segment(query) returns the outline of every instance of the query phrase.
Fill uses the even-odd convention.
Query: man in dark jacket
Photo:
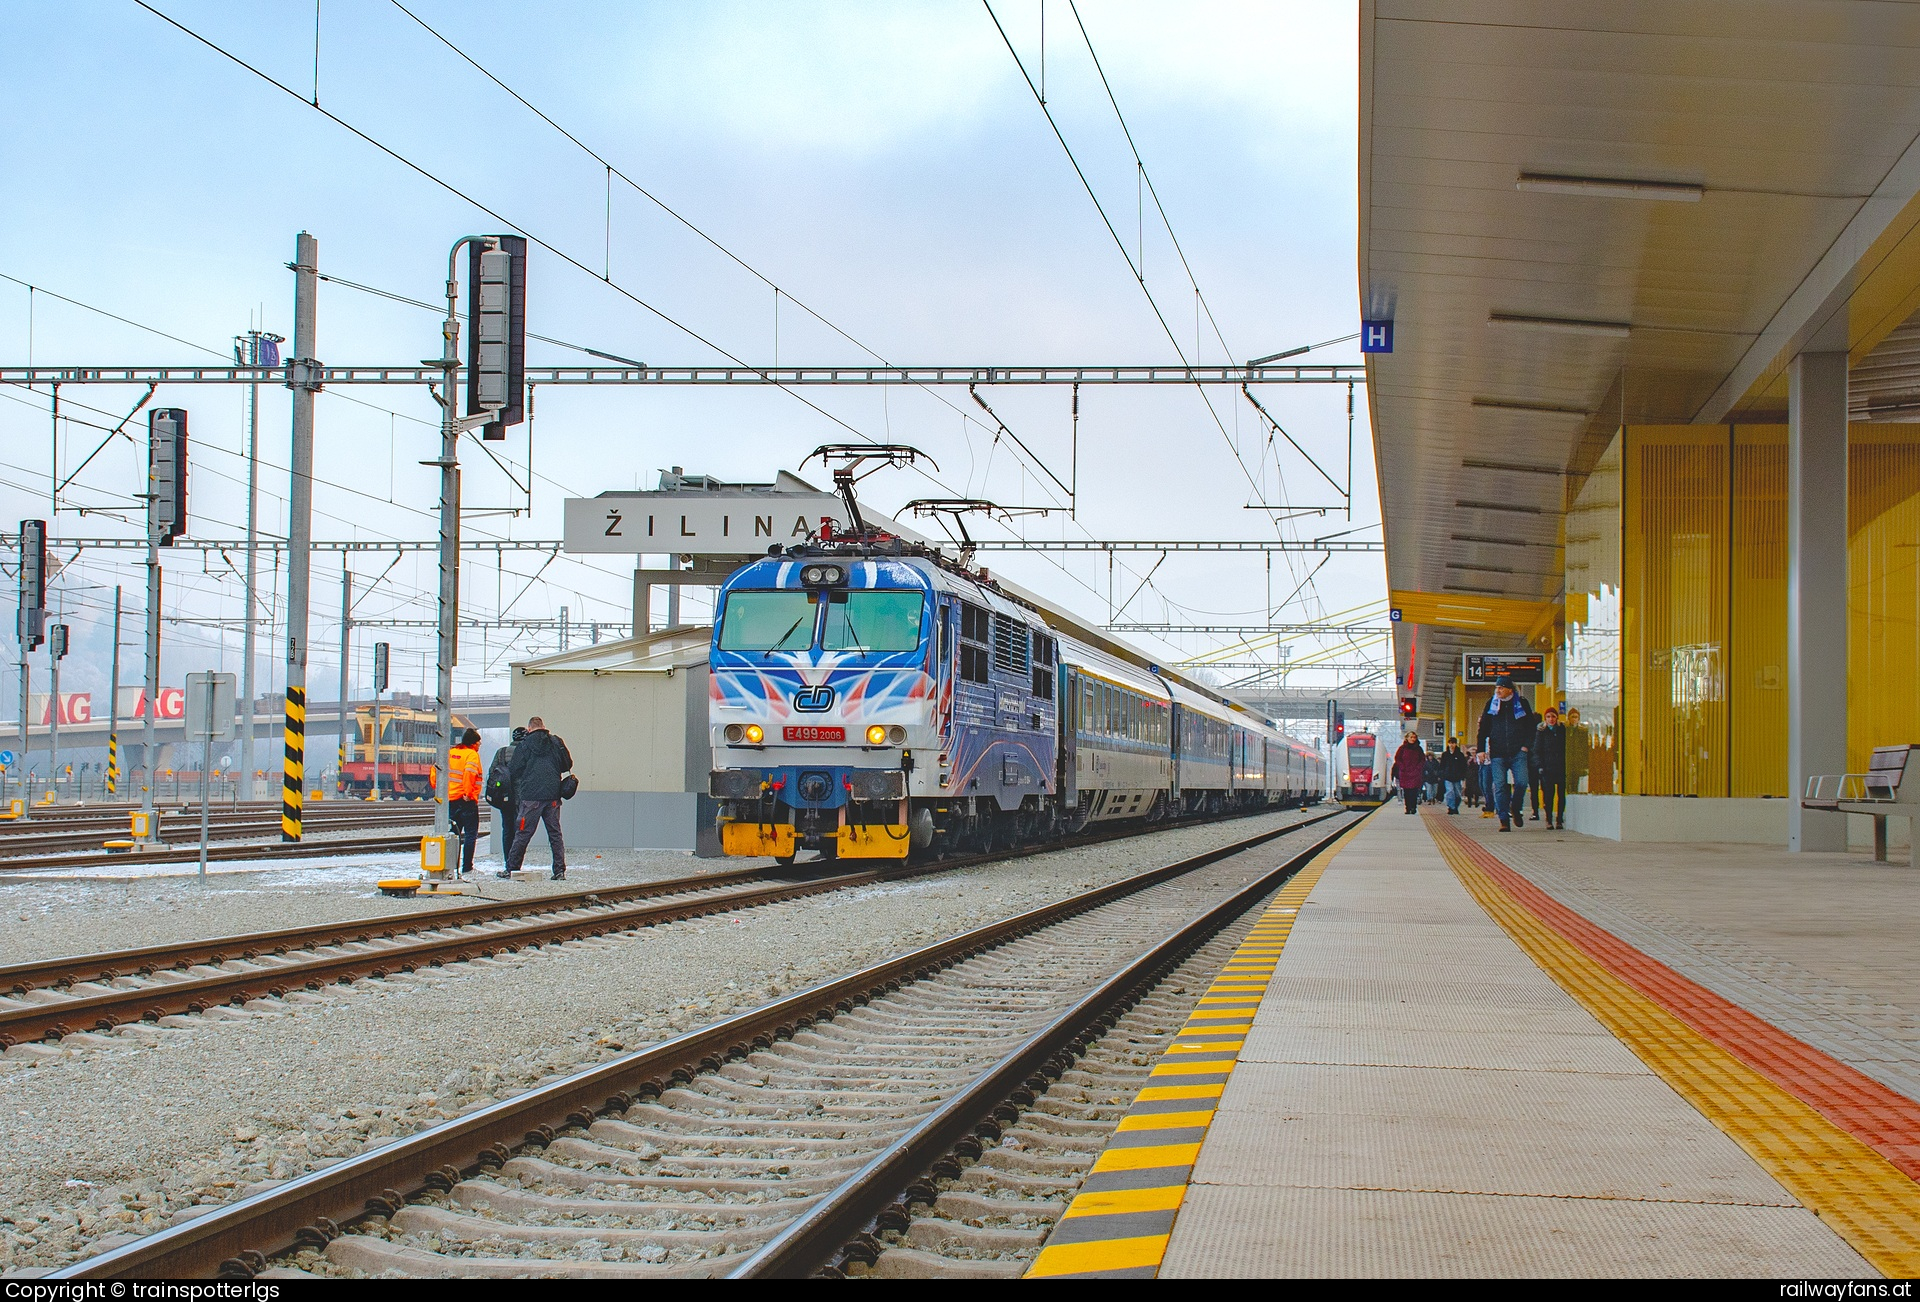
[[[1471,766],[1467,756],[1460,746],[1458,738],[1449,738],[1449,744],[1440,759],[1442,781],[1444,782],[1448,815],[1455,815],[1459,811],[1464,785],[1471,773]]]
[[[1524,800],[1528,789],[1528,752],[1538,720],[1523,698],[1516,692],[1511,676],[1501,675],[1486,709],[1480,717],[1477,745],[1489,757],[1495,806],[1502,832],[1523,825]]]
[[[510,847],[516,831],[517,802],[513,798],[510,767],[514,746],[525,736],[525,727],[516,727],[511,730],[509,744],[496,750],[489,765],[484,787],[484,800],[495,810],[498,841],[504,860],[505,851]]]
[[[509,877],[521,868],[526,850],[541,822],[545,822],[552,855],[552,880],[565,879],[565,852],[561,826],[562,778],[574,765],[564,741],[547,731],[541,717],[530,718],[524,737],[515,744],[509,766],[510,779],[517,804],[515,830],[502,877]]]
[[[1536,730],[1531,752],[1539,777],[1538,787],[1542,794],[1547,826],[1564,829],[1567,729],[1560,723],[1557,709],[1550,706],[1543,713],[1543,724]]]

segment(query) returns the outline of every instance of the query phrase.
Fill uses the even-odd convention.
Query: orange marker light
[[[887,736],[887,730],[885,726],[876,724],[868,728],[866,734],[869,744],[876,745],[881,745],[885,743]]]
[[[748,724],[745,730],[746,741],[751,744],[760,744],[764,738],[764,729],[758,724]]]

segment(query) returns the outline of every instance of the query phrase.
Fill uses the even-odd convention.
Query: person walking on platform
[[[1543,724],[1535,731],[1531,752],[1545,809],[1546,826],[1563,830],[1567,779],[1566,766],[1567,728],[1560,723],[1557,709],[1550,706],[1542,713]]]
[[[1442,780],[1439,756],[1433,753],[1428,753],[1425,762],[1423,777],[1423,794],[1426,803],[1436,803],[1440,797]]]
[[[1477,746],[1471,758],[1476,767],[1476,785],[1478,793],[1478,802],[1481,818],[1494,818],[1493,772],[1490,758],[1483,747]]]
[[[565,880],[565,852],[561,824],[562,780],[574,764],[564,741],[547,730],[541,717],[530,718],[524,737],[515,744],[508,771],[518,807],[515,828],[502,877],[509,877],[521,867],[528,847],[541,822],[545,823],[552,856],[552,880]]]
[[[1448,815],[1457,815],[1461,804],[1463,787],[1471,771],[1471,766],[1467,756],[1461,748],[1457,737],[1452,737],[1440,759],[1442,782],[1443,780]]]
[[[1409,732],[1396,752],[1393,763],[1394,778],[1403,796],[1406,814],[1415,814],[1424,780],[1426,760],[1425,752],[1414,733]]]
[[[1499,818],[1501,831],[1524,826],[1523,809],[1529,783],[1528,753],[1538,718],[1514,688],[1512,676],[1500,675],[1486,710],[1480,715],[1478,744],[1489,756],[1495,808]]]
[[[481,734],[469,727],[449,753],[449,821],[460,849],[460,874],[472,873],[479,826],[479,803],[482,795],[483,777],[478,751]]]

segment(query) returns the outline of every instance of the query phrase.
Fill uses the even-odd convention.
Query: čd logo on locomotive
[[[831,708],[835,699],[834,689],[826,683],[804,687],[793,695],[793,708],[799,712],[824,712]]]

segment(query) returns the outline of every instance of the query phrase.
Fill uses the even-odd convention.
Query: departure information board
[[[1486,685],[1495,683],[1498,678],[1504,675],[1510,676],[1515,684],[1543,684],[1545,654],[1532,653],[1497,654],[1493,653],[1465,653],[1463,657],[1462,678],[1467,685]]]

